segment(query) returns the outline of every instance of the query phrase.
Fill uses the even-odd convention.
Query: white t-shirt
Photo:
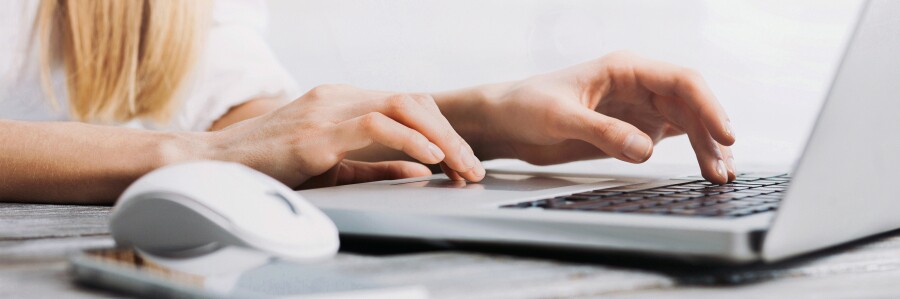
[[[273,98],[287,101],[297,96],[299,91],[295,81],[279,63],[265,42],[262,36],[266,21],[266,8],[263,0],[219,0],[214,3],[213,14],[213,24],[196,66],[183,86],[178,98],[180,102],[170,122],[162,125],[147,121],[135,120],[119,126],[159,130],[200,131],[206,130],[232,107],[256,98]],[[52,84],[60,105],[56,109],[42,88],[38,50],[37,46],[28,47],[31,36],[39,2],[35,0],[0,0],[0,40],[3,44],[0,48],[0,119],[39,121],[71,121],[65,95],[65,84],[62,70],[53,70]]]

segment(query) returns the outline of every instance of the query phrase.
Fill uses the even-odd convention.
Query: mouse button
[[[204,191],[202,195],[205,204],[222,214],[234,222],[239,222],[243,219],[261,217],[265,217],[264,213],[275,210],[284,209],[283,204],[279,204],[269,199],[266,193],[269,188],[252,180],[242,180],[237,176],[228,176],[220,179],[217,184],[222,187],[212,188]]]

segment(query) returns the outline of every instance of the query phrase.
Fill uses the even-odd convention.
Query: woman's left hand
[[[666,63],[647,59],[625,52],[616,52],[599,59],[554,72],[536,76],[522,81],[482,86],[477,93],[484,99],[478,117],[480,130],[472,142],[478,156],[484,158],[518,158],[534,164],[544,165],[580,160],[610,157],[633,163],[640,163],[649,159],[654,144],[664,138],[687,133],[705,178],[715,183],[725,183],[735,178],[732,153],[728,147],[736,141],[728,117],[703,79],[696,71]]]

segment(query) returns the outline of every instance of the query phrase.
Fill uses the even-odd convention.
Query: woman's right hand
[[[222,130],[211,133],[210,142],[215,159],[239,162],[263,172],[292,187],[298,187],[312,178],[328,172],[341,164],[347,152],[364,148],[375,143],[403,152],[412,158],[426,164],[439,164],[451,178],[479,181],[484,177],[484,169],[468,144],[460,137],[440,111],[431,96],[426,94],[399,94],[366,90],[344,85],[323,85],[313,89],[291,103],[273,112],[237,123]]]

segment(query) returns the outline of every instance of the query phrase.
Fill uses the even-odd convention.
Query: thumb
[[[629,123],[610,117],[589,109],[582,108],[566,121],[564,130],[568,138],[579,139],[590,143],[608,155],[627,162],[636,163],[641,163],[650,158],[653,148],[653,143],[651,138],[639,129]]]
[[[425,166],[419,163],[404,161],[368,162],[364,162],[349,160],[342,160],[330,170],[323,174],[309,179],[298,188],[303,189],[317,188],[341,185],[370,182],[374,181],[400,179],[432,175],[431,171]]]

